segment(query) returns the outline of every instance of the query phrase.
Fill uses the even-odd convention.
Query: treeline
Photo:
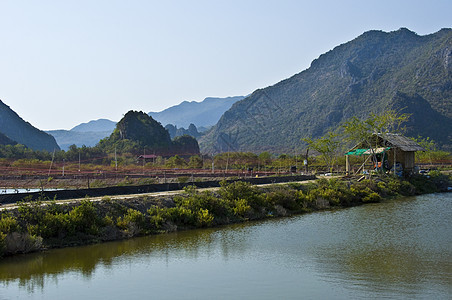
[[[227,170],[246,170],[275,172],[276,171],[286,172],[292,170],[299,172],[311,171],[316,172],[329,170],[321,155],[311,155],[307,158],[305,153],[275,155],[268,152],[257,154],[249,152],[228,152],[215,155],[185,155],[163,156],[157,155],[153,158],[145,158],[144,165],[145,169],[159,168],[202,169]],[[52,160],[58,165],[64,162],[68,170],[76,168],[86,168],[103,169],[115,167],[124,168],[143,166],[143,159],[137,160],[139,154],[123,153],[115,155],[94,147],[77,147],[73,145],[66,151],[57,151],[53,153],[45,151],[34,151],[22,145],[0,145],[0,165],[27,168],[48,168]],[[416,153],[416,162],[424,164],[445,163],[452,161],[452,153],[436,149],[430,141],[432,148],[420,143],[428,151]],[[345,158],[341,152],[336,152],[334,162],[334,170],[338,171],[345,168]],[[359,157],[350,157],[351,162],[357,164],[363,159]]]

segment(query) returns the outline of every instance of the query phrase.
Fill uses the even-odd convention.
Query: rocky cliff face
[[[452,118],[452,29],[443,29],[435,34],[420,36],[405,28],[394,32],[370,31],[347,43],[343,44],[324,54],[312,62],[310,68],[272,86],[257,90],[248,97],[234,104],[222,117],[215,127],[200,140],[202,151],[212,152],[235,151],[250,151],[292,152],[304,147],[301,139],[305,137],[319,137],[338,126],[352,116],[365,117],[371,112],[376,113],[391,108],[401,109],[413,114],[407,135],[415,136],[419,134],[432,137],[443,146],[451,146]]]

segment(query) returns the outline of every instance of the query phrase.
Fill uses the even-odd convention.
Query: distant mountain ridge
[[[407,135],[415,136],[419,134],[431,137],[444,147],[451,149],[452,139],[452,29],[443,29],[436,33],[424,36],[420,36],[404,27],[394,32],[369,31],[351,41],[336,47],[313,61],[309,68],[272,86],[257,90],[245,99],[234,104],[221,118],[215,127],[200,139],[201,151],[212,153],[228,151],[250,151],[254,152],[269,151],[276,153],[292,152],[305,147],[301,139],[305,137],[320,137],[353,116],[364,118],[371,112],[378,113],[389,108],[400,109],[413,114],[408,125]]]
[[[116,125],[116,122],[106,119],[100,119],[96,120],[92,120],[86,123],[82,123],[72,128],[70,131],[77,132],[105,132],[109,131],[111,132],[115,129]]]
[[[199,128],[200,127],[209,127],[215,125],[223,114],[226,111],[236,102],[246,98],[243,96],[233,96],[235,97],[219,98],[209,97],[204,99],[202,102],[190,101],[192,102],[185,101],[179,104],[166,109],[160,112],[151,112],[148,114],[164,126],[170,124],[180,127],[188,128],[192,124]]]
[[[1,133],[8,138],[13,141],[24,145],[34,150],[45,150],[50,152],[56,150],[60,150],[60,149],[53,136],[50,135],[38,129],[22,119],[18,114],[0,100],[0,133]]]
[[[82,147],[83,145],[88,147],[92,147],[96,145],[100,140],[109,136],[113,131],[92,131],[82,132],[67,130],[48,130],[46,132],[54,137],[61,149],[67,151],[71,145],[75,145],[78,147]]]
[[[54,137],[62,150],[68,150],[70,146],[74,144],[78,147],[86,146],[91,147],[95,146],[101,139],[108,137],[112,133],[116,126],[116,122],[106,119],[100,119],[96,120],[92,120],[88,122],[80,124],[74,127],[70,130],[51,130],[45,131]]]

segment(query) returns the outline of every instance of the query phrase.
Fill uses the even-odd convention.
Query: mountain
[[[75,144],[78,147],[86,146],[91,147],[95,146],[100,140],[105,138],[109,136],[113,131],[93,131],[81,132],[69,130],[50,130],[45,132],[54,137],[61,149],[67,151],[71,145]]]
[[[234,103],[245,98],[242,96],[234,96],[236,97],[218,98],[211,98],[213,97],[206,98],[201,102],[192,101],[192,102],[185,101],[175,106],[173,106],[160,112],[150,112],[149,115],[162,124],[172,124],[178,127],[182,127],[187,128],[190,124],[194,124],[198,127],[208,127],[216,124],[224,112],[228,110]]]
[[[292,152],[305,147],[300,139],[306,137],[319,137],[336,128],[343,122],[353,116],[364,118],[371,112],[378,113],[386,109],[400,109],[413,114],[408,125],[407,135],[416,136],[420,134],[434,138],[444,148],[450,149],[452,144],[452,29],[443,29],[434,34],[420,36],[404,27],[394,32],[369,31],[351,41],[336,47],[313,61],[309,68],[272,86],[257,90],[245,99],[234,104],[221,118],[214,128],[201,138],[200,142],[202,150],[210,153],[228,151],[269,151],[277,153]]]
[[[0,134],[0,145],[13,145],[17,144],[16,142],[10,139],[5,135],[1,133]]]
[[[116,126],[116,122],[106,119],[99,119],[97,120],[93,120],[86,123],[82,123],[74,127],[70,130],[50,130],[46,132],[54,137],[62,150],[68,150],[70,146],[74,144],[78,147],[84,146],[92,147],[96,145],[101,139],[108,137],[112,133]]]
[[[199,154],[199,145],[195,138],[186,135],[181,137],[177,137],[172,141],[169,133],[162,125],[147,114],[143,112],[133,111],[129,111],[124,116],[116,125],[116,127],[112,134],[99,142],[98,147],[110,153],[116,150],[120,152],[128,152],[143,153],[143,151],[148,151],[148,153],[155,153],[160,155],[179,154]]]
[[[116,122],[106,119],[99,119],[97,120],[93,120],[86,123],[82,123],[72,128],[70,131],[75,132],[107,132],[109,131],[110,133],[114,130],[116,126]]]
[[[60,149],[54,138],[50,135],[34,127],[29,123],[25,121],[7,105],[0,100],[0,132],[11,140],[24,145],[34,150],[45,150],[49,152]]]
[[[193,124],[189,124],[191,125],[186,129],[182,127],[180,128],[171,124],[166,124],[165,128],[169,133],[171,138],[173,139],[176,137],[180,136],[187,135],[191,136],[195,138],[199,138],[202,134],[198,132],[198,131],[197,127]]]

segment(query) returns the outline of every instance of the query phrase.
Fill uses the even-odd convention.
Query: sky
[[[452,0],[381,0],[377,1],[331,0],[301,1],[279,0],[172,1],[134,0],[68,0],[62,1],[0,0],[0,99],[27,121],[41,130],[69,129],[81,123],[101,118],[118,121],[128,110],[159,111],[185,101],[201,101],[207,97],[224,97],[250,94],[257,89],[267,87],[308,68],[311,62],[322,54],[370,30],[394,31],[404,26],[420,35],[432,34],[442,28],[452,28]]]

